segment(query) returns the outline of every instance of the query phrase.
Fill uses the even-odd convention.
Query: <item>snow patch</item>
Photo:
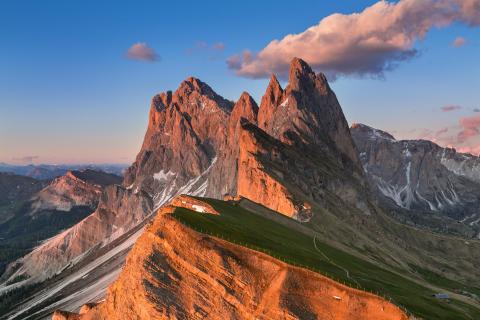
[[[170,170],[166,172],[165,173],[163,169],[153,175],[153,177],[155,180],[160,181],[166,181],[171,177],[176,175],[174,172],[170,171]]]
[[[280,107],[287,107],[288,105],[289,99],[287,96],[287,99],[280,104]]]

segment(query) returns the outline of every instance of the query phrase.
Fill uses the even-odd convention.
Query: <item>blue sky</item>
[[[268,80],[242,77],[227,67],[226,59],[247,49],[257,53],[271,41],[292,33],[300,33],[330,14],[360,12],[377,1],[245,1],[241,2],[213,1],[204,2],[112,1],[1,1],[0,7],[0,161],[21,163],[23,158],[34,156],[37,163],[131,162],[140,148],[146,126],[150,99],[157,92],[175,89],[183,79],[191,75],[198,77],[227,99],[236,100],[243,91],[249,91],[259,102]],[[349,122],[362,122],[391,132],[399,138],[433,138],[435,132],[448,127],[451,133],[460,130],[459,120],[475,116],[473,109],[480,108],[480,28],[454,22],[443,28],[432,27],[424,39],[413,43],[418,56],[399,63],[393,70],[385,72],[383,78],[353,75],[340,77],[332,84]],[[126,51],[136,43],[145,43],[161,57],[152,63],[127,59]],[[480,144],[477,135],[473,134],[456,147],[476,149]],[[466,39],[465,45],[457,48],[451,44],[458,36]],[[461,106],[457,111],[441,112],[443,106]],[[212,46],[219,43],[224,44],[224,50],[214,50]],[[437,142],[446,145],[451,140],[449,136]]]

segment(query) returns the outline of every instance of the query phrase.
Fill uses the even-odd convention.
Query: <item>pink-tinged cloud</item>
[[[401,0],[397,2],[380,1],[358,13],[348,14],[333,14],[324,18],[317,24],[298,34],[290,34],[279,40],[274,40],[256,54],[250,54],[250,59],[245,59],[245,54],[234,55],[227,60],[227,65],[239,75],[252,78],[265,78],[274,73],[283,78],[287,75],[289,63],[293,57],[300,57],[308,62],[314,69],[324,71],[327,75],[340,76],[357,75],[383,76],[385,71],[390,70],[403,61],[408,60],[418,55],[414,46],[417,40],[424,38],[432,27],[444,27],[458,21],[471,26],[480,25],[480,0]]]
[[[466,43],[466,39],[462,37],[459,37],[455,38],[455,39],[452,44],[455,48],[458,48],[465,45]]]
[[[441,107],[441,111],[445,112],[449,112],[462,109],[462,107],[458,105],[448,105]]]
[[[223,51],[225,48],[225,44],[223,42],[219,42],[217,43],[216,43],[212,45],[212,49],[219,51]]]
[[[459,133],[458,134],[458,143],[462,143],[469,139],[469,138],[474,137],[480,134],[480,115],[473,115],[473,116],[461,118],[459,122],[461,129]]]
[[[126,57],[132,60],[136,60],[148,62],[152,62],[156,61],[160,59],[159,55],[150,47],[145,43],[137,43],[133,45],[127,50]]]
[[[474,155],[480,156],[480,145],[476,145],[478,146],[466,146],[458,148],[457,151],[461,153],[468,153]]]

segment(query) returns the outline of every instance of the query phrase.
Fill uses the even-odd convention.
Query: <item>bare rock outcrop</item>
[[[397,307],[377,296],[344,286],[313,272],[288,265],[269,256],[225,241],[196,232],[182,225],[169,215],[176,207],[168,206],[162,208],[153,222],[139,239],[128,256],[126,264],[119,278],[110,286],[106,300],[82,315],[67,315],[64,319],[107,319],[111,320],[146,319],[194,319],[198,318],[221,319],[313,319],[326,317],[337,320],[367,319],[374,320],[407,320],[407,316]]]
[[[478,209],[480,202],[480,166],[478,157],[468,154],[457,153],[455,149],[441,147],[433,142],[426,140],[397,140],[390,133],[361,124],[353,124],[351,128],[352,135],[359,150],[362,163],[367,177],[373,189],[389,209],[397,215],[399,219],[405,219],[410,223],[421,225],[437,231],[453,232],[472,237],[480,237],[480,216]]]

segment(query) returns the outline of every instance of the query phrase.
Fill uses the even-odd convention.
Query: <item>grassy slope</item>
[[[199,231],[226,239],[231,241],[266,253],[292,264],[303,266],[354,287],[359,287],[368,291],[378,293],[389,298],[398,305],[404,306],[408,311],[419,317],[426,319],[480,319],[480,310],[456,300],[446,301],[441,301],[432,297],[433,291],[397,274],[396,274],[323,243],[317,239],[316,244],[321,253],[314,246],[313,237],[290,228],[280,223],[267,219],[238,206],[219,200],[205,199],[220,212],[220,216],[198,213],[182,208],[178,208],[173,215],[177,219],[183,223]],[[348,278],[345,269],[350,273]]]

